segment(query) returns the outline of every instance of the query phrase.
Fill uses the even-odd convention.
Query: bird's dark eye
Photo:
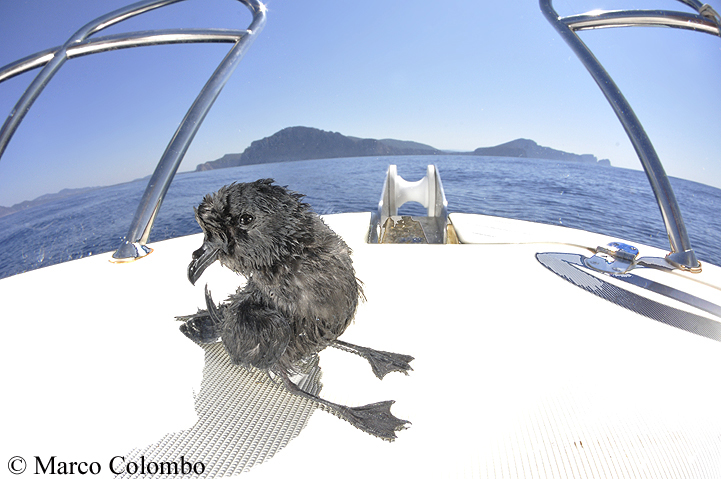
[[[254,219],[252,215],[248,214],[242,214],[240,217],[240,224],[244,226],[246,226],[250,224],[253,220]]]

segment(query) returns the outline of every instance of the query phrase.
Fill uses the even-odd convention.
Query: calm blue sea
[[[435,157],[423,156],[346,158],[257,165],[177,175],[161,208],[150,237],[151,242],[200,232],[193,215],[193,209],[205,195],[230,182],[270,178],[303,194],[317,213],[324,214],[375,210],[377,206],[388,164],[397,164],[399,172],[406,180],[415,181],[424,176],[427,163],[436,164],[442,179],[451,212],[478,213],[548,223],[613,235],[630,241],[668,249],[668,242],[660,214],[645,176],[641,171],[545,160],[447,155]],[[116,249],[125,235],[147,182],[137,181],[79,194],[0,218],[0,278],[41,267]],[[721,266],[721,190],[694,182],[671,178],[693,245],[700,260]],[[400,211],[405,214],[424,214],[420,205],[405,206]]]

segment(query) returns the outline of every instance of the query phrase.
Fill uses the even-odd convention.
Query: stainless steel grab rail
[[[695,272],[700,271],[701,266],[691,246],[687,231],[676,199],[669,181],[658,156],[649,138],[631,107],[609,75],[590,50],[575,32],[590,29],[629,26],[661,26],[688,29],[721,36],[721,21],[718,15],[711,7],[696,0],[677,0],[696,10],[697,14],[656,10],[600,11],[564,17],[560,17],[552,5],[552,0],[539,0],[541,9],[546,18],[571,48],[587,69],[600,88],[622,124],[641,162],[650,183],[660,209],[669,239],[671,250],[666,257],[667,262],[678,268]]]
[[[209,79],[186,114],[168,145],[147,185],[127,234],[113,257],[118,262],[131,261],[149,254],[152,250],[145,246],[155,218],[171,182],[191,142],[218,95],[249,47],[266,24],[266,8],[259,0],[238,0],[250,10],[253,16],[251,23],[247,30],[193,29],[176,29],[112,35],[93,39],[88,37],[108,27],[140,14],[185,0],[143,0],[95,19],[80,29],[62,46],[46,50],[9,64],[0,70],[0,82],[35,68],[43,67],[17,103],[0,129],[0,159],[17,128],[34,102],[47,84],[68,58],[116,49],[151,45],[208,42],[228,42],[234,44]]]
[[[87,40],[80,44],[70,46],[66,51],[67,58],[69,59],[85,55],[126,48],[155,45],[190,43],[235,43],[248,32],[244,31],[221,29],[168,29],[160,31],[144,31],[112,35]],[[0,82],[34,69],[41,67],[50,61],[61,47],[56,47],[39,52],[16,61],[5,66],[0,72]]]

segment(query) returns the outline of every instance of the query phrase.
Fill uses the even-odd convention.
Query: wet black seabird
[[[303,196],[273,183],[273,179],[263,179],[250,183],[234,183],[206,196],[195,210],[195,216],[204,233],[204,244],[193,253],[187,277],[193,285],[208,266],[216,261],[247,278],[247,284],[218,306],[213,301],[206,285],[205,293],[207,310],[179,318],[187,321],[179,328],[187,337],[199,343],[215,342],[220,338],[233,363],[237,365],[262,369],[278,376],[289,391],[308,398],[362,430],[387,440],[396,439],[395,431],[405,428],[408,422],[397,418],[389,411],[394,401],[385,401],[358,407],[349,407],[333,403],[303,391],[290,378],[309,359],[328,346],[355,353],[367,359],[380,380],[390,371],[407,372],[414,357],[352,345],[338,339],[352,321],[359,299],[363,294],[352,265],[350,248],[301,200]]]

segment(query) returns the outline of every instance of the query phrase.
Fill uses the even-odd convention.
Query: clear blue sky
[[[234,152],[242,152],[251,142],[289,126],[304,125],[360,137],[414,140],[443,149],[468,150],[528,137],[543,146],[610,159],[614,166],[641,169],[635,153],[611,109],[584,68],[543,17],[536,1],[484,1],[370,0],[363,2],[332,0],[268,0],[268,24],[227,85],[200,130],[179,170],[193,170],[197,164]],[[150,174],[183,115],[229,46],[225,44],[145,47],[70,59],[32,107],[0,162],[0,205],[6,206],[65,188],[114,184]],[[624,28],[580,33],[628,97],[654,143],[668,174],[721,187],[721,38],[699,33],[659,28]],[[0,66],[64,41],[76,30],[95,17],[130,3],[126,0],[7,0],[0,2]],[[246,28],[251,18],[246,9],[234,0],[189,0],[127,21],[102,33],[173,27],[209,27]],[[36,72],[30,72],[0,84],[0,116],[3,121]],[[621,1],[555,0],[560,14],[580,13],[595,8],[616,9],[629,4]],[[678,1],[636,1],[635,7],[689,10]],[[721,0],[708,1],[719,12]]]

